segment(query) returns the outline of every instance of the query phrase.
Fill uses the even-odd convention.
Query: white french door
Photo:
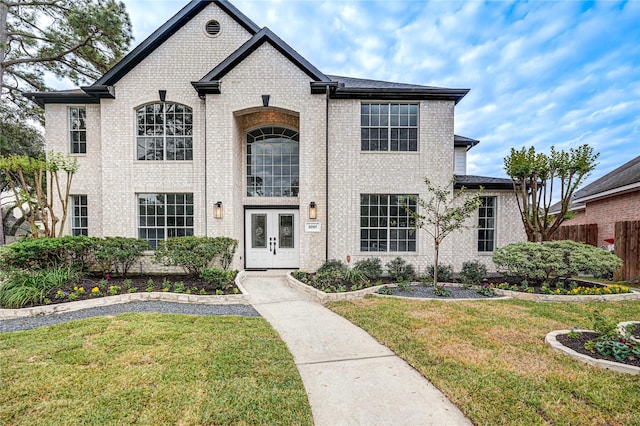
[[[246,256],[245,265],[247,269],[289,268],[294,269],[299,267],[299,210],[263,209],[246,209],[245,214],[245,236]]]

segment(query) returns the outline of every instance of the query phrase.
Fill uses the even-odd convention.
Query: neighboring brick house
[[[140,237],[154,243],[163,238],[182,235],[231,236],[241,243],[233,265],[239,268],[305,268],[313,271],[327,259],[355,260],[379,256],[384,263],[399,255],[423,270],[433,262],[433,245],[425,233],[412,231],[399,201],[410,195],[426,196],[423,178],[427,176],[435,183],[444,186],[455,173],[459,174],[456,186],[487,187],[485,203],[470,225],[482,225],[451,236],[442,247],[442,262],[459,270],[465,260],[480,259],[492,268],[491,255],[495,247],[525,239],[510,180],[466,176],[466,151],[479,141],[454,135],[454,107],[469,91],[325,75],[269,30],[260,28],[227,1],[192,1],[91,86],[75,90],[28,94],[36,102],[45,107],[47,148],[72,153],[81,164],[73,183],[73,216],[66,233],[75,234]]]
[[[575,217],[564,222],[563,226],[587,224],[598,224],[598,247],[608,248],[609,244],[605,240],[614,238],[616,222],[625,221],[640,221],[640,155],[574,193],[570,209],[574,212]]]

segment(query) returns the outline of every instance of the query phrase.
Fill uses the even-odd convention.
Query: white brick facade
[[[426,195],[423,178],[427,177],[437,185],[445,185],[454,174],[454,100],[397,100],[419,104],[419,144],[417,152],[363,152],[360,148],[360,99],[331,98],[327,107],[325,93],[311,93],[310,86],[314,80],[307,71],[271,43],[264,43],[239,60],[220,79],[220,93],[208,93],[201,98],[191,83],[201,79],[251,39],[253,34],[214,2],[205,7],[114,83],[115,99],[101,98],[99,104],[87,104],[87,153],[78,156],[80,168],[74,180],[71,193],[88,195],[89,233],[93,236],[138,236],[137,193],[194,193],[194,234],[201,236],[228,236],[239,240],[234,267],[244,268],[245,224],[244,211],[247,206],[294,207],[300,210],[299,236],[300,268],[314,270],[324,262],[326,250],[329,258],[358,260],[367,257],[379,257],[385,262],[400,255],[422,270],[433,262],[433,246],[425,233],[418,233],[418,251],[410,253],[360,253],[360,193]],[[285,125],[291,128],[296,123],[299,134],[300,188],[298,197],[282,198],[250,197],[246,196],[246,133],[259,125]],[[159,100],[158,90],[166,90],[166,101],[185,105],[193,109],[193,161],[141,161],[136,159],[136,108]],[[496,246],[525,239],[513,195],[504,190],[486,193],[497,196]],[[457,272],[465,260],[479,259],[492,268],[490,256],[477,254],[477,229],[470,228],[445,240],[441,250],[441,264],[451,264]],[[46,103],[46,148],[69,153],[68,107],[75,103]],[[309,205],[312,201],[318,204],[318,219],[322,232],[305,232]],[[220,22],[222,31],[213,38],[204,32],[205,23],[213,19]],[[224,204],[224,218],[215,220],[212,209],[218,200]],[[328,177],[325,172],[327,138],[329,142]],[[269,107],[262,106],[262,95],[270,95]],[[329,190],[327,206],[327,178]]]

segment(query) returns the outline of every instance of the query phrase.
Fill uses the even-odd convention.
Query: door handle
[[[273,254],[276,255],[276,250],[277,246],[276,239],[274,236],[273,241],[274,246],[273,250]]]
[[[269,250],[272,251],[274,250],[274,242],[272,237],[270,237],[269,240]]]

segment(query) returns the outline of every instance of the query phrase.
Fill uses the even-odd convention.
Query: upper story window
[[[86,107],[70,107],[68,110],[69,119],[70,145],[70,152],[73,154],[86,154]]]
[[[418,119],[419,111],[418,104],[380,103],[362,103],[361,108],[361,151],[417,151],[418,143]]]
[[[299,135],[296,131],[282,127],[269,126],[257,129],[247,133],[247,153],[246,157],[247,177],[247,197],[297,197],[299,190]]]
[[[496,197],[483,197],[481,206],[479,207],[478,220],[478,252],[493,252],[495,245],[495,228],[496,206]]]
[[[137,149],[137,159],[154,161],[169,160],[193,160],[192,138],[193,128],[193,116],[192,109],[184,105],[165,102],[144,105],[136,110],[137,131],[136,135]]]

